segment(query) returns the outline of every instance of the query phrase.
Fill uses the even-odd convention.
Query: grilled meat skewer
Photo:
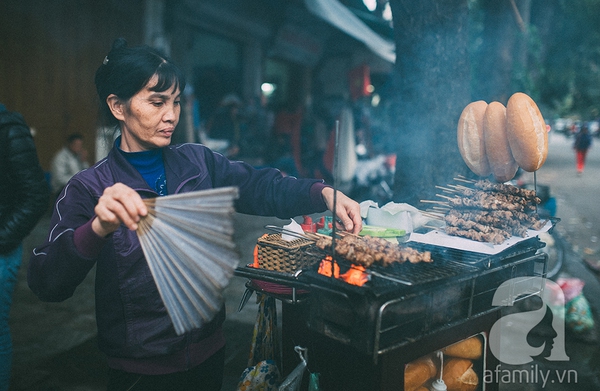
[[[361,237],[353,235],[347,235],[336,241],[336,253],[353,263],[366,267],[376,263],[386,266],[396,262],[404,263],[405,262],[415,263],[422,262],[432,262],[430,251],[420,252],[411,248],[396,245],[384,239],[367,236]],[[317,247],[323,250],[330,250],[332,241],[330,236],[321,236],[316,243]]]

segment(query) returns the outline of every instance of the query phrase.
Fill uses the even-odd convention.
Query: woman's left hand
[[[362,230],[362,219],[360,213],[360,207],[358,203],[339,191],[337,191],[336,204],[336,211],[337,217],[342,223],[344,230],[357,234]],[[322,195],[329,210],[333,211],[334,197],[334,189],[330,187],[325,187],[322,191]]]

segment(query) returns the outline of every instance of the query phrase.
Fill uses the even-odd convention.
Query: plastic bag
[[[278,386],[280,379],[280,374],[276,364],[271,360],[266,360],[258,363],[254,366],[248,367],[242,374],[239,382],[236,391],[278,391]]]
[[[308,391],[320,391],[321,389],[319,383],[319,378],[320,374],[318,373],[311,373],[310,376],[309,383],[309,387]]]
[[[582,293],[567,303],[565,321],[568,328],[577,333],[587,332],[594,328],[594,322],[589,303]]]
[[[307,362],[303,354],[307,349],[297,346],[293,349],[299,354],[301,361],[297,366],[286,378],[281,384],[278,391],[300,391],[301,386],[304,372],[307,366]]]
[[[581,280],[576,278],[559,278],[557,281],[558,285],[562,288],[565,296],[565,323],[568,329],[576,333],[581,333],[589,331],[594,328],[594,322],[589,303],[582,292],[583,287],[585,283]]]

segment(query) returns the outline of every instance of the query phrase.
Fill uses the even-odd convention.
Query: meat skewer
[[[528,229],[540,229],[547,221],[541,220],[537,214],[537,206],[541,201],[534,191],[523,189],[507,184],[498,184],[485,180],[473,181],[461,178],[454,179],[472,184],[472,187],[456,185],[440,186],[436,187],[451,195],[436,194],[447,201],[421,201],[438,204],[433,209],[435,218],[446,223],[445,230],[447,234],[469,238],[473,240],[498,244],[512,236],[525,237]]]
[[[470,183],[474,187],[481,190],[488,191],[498,191],[498,192],[521,196],[527,198],[531,198],[536,196],[536,192],[532,190],[520,188],[516,186],[511,185],[502,183],[494,183],[488,180],[469,180],[462,177],[458,177],[454,180]]]
[[[535,205],[518,203],[504,197],[496,197],[493,195],[482,193],[484,194],[478,194],[478,197],[474,198],[457,196],[452,197],[437,195],[448,200],[449,205],[456,207],[476,208],[486,210],[507,210],[523,212],[530,211],[532,212],[536,210]]]
[[[537,205],[541,203],[541,199],[536,195],[534,191],[528,191],[527,195],[522,194],[518,194],[514,192],[504,192],[496,190],[489,191],[478,189],[474,189],[462,186],[455,186],[452,188],[446,188],[437,186],[446,192],[464,197],[477,198],[483,198],[492,196],[496,198],[502,199],[508,202],[514,202],[526,205],[528,204]],[[518,190],[524,190],[523,188]]]
[[[446,231],[449,235],[453,235],[467,238],[473,240],[483,242],[489,242],[495,244],[500,244],[510,236],[507,237],[504,231],[496,230],[500,232],[491,232],[485,233],[470,229],[462,229],[455,227],[447,227]]]
[[[407,247],[403,247],[394,244],[384,239],[367,236],[362,237],[354,235],[343,235],[341,239],[336,240],[336,253],[351,262],[369,268],[374,262],[383,266],[387,266],[397,262],[402,263],[407,262],[411,263],[426,262],[432,262],[431,253],[427,251],[423,252]],[[322,235],[316,242],[316,246],[323,250],[330,250],[332,243],[331,237]]]

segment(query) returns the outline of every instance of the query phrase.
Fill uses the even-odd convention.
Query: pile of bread
[[[483,343],[480,336],[474,336],[442,349],[444,361],[442,377],[448,391],[472,391],[476,390],[479,384],[479,378],[473,367],[475,360],[481,360],[483,353]],[[430,384],[438,379],[440,374],[439,365],[440,360],[436,355],[432,354],[416,360],[406,365],[405,369],[404,386],[404,391],[429,391]]]
[[[506,107],[500,102],[487,103],[482,100],[471,103],[465,107],[459,119],[457,137],[460,153],[468,167],[478,176],[486,177],[492,174],[496,181],[502,183],[513,179],[519,167],[528,172],[533,172],[539,169],[545,162],[548,151],[548,136],[546,124],[536,103],[526,94],[518,92],[509,97]]]

